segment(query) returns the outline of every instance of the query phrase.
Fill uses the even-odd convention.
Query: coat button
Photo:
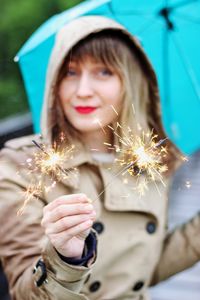
[[[133,290],[134,291],[140,291],[138,290],[142,289],[143,285],[144,287],[144,282],[143,281],[139,281],[134,285]]]
[[[100,288],[101,284],[99,281],[97,281],[93,282],[90,286],[89,289],[91,292],[95,292]]]
[[[152,221],[151,221],[149,222],[148,222],[146,226],[146,230],[149,234],[153,234],[156,230],[156,223]]]
[[[104,229],[104,225],[100,222],[95,222],[93,225],[93,229],[95,229],[98,234],[101,234],[102,233]]]

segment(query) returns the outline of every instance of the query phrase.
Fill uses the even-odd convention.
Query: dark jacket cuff
[[[95,234],[92,232],[90,232],[90,233],[87,237],[85,241],[85,249],[84,249],[82,257],[79,259],[73,258],[69,258],[64,256],[57,252],[60,258],[65,262],[69,264],[82,266],[86,266],[88,261],[91,259],[96,252],[97,244],[97,242]],[[86,252],[85,250],[86,248]]]

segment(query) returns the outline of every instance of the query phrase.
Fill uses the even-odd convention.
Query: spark
[[[94,124],[98,124],[104,133],[105,135],[106,133],[106,132],[99,119],[97,118],[95,118],[93,122]]]
[[[142,130],[142,126],[138,123],[137,122],[137,127],[138,131],[141,131]]]
[[[191,182],[190,181],[186,181],[185,185],[189,190],[191,186]]]
[[[52,189],[56,186],[57,182],[55,181],[54,180],[50,186],[44,186],[45,192],[48,193],[49,193],[51,189]]]
[[[62,144],[65,140],[66,139],[64,133],[62,131],[60,134],[60,141]]]
[[[28,203],[33,199],[38,199],[42,198],[43,186],[42,182],[39,177],[39,179],[37,183],[35,182],[30,183],[27,188],[22,191],[21,192],[22,195],[25,200],[24,200],[23,204],[17,212],[17,215],[20,216],[24,213],[25,210]],[[56,181],[53,181],[51,185],[47,186],[44,186],[44,189],[46,193],[49,193],[56,185]]]
[[[118,121],[117,124],[117,128],[122,128],[122,127]]]
[[[182,156],[180,157],[182,161],[186,162],[190,161],[189,160],[187,156]]]
[[[30,200],[32,200],[34,198],[38,199],[39,198],[40,198],[42,193],[42,189],[41,182],[37,183],[31,183],[28,187],[21,192],[22,195],[25,199],[22,206],[20,208],[17,212],[17,215],[20,216],[24,213],[26,207]]]
[[[108,151],[109,150],[113,150],[112,151],[116,149],[112,146],[112,144],[106,142],[102,143],[106,146],[107,146]]]
[[[106,126],[111,129],[113,132],[114,130],[114,128],[110,125]]]
[[[126,195],[122,195],[121,198],[127,198],[131,195],[128,194]]]
[[[133,114],[134,116],[136,114],[134,104],[132,104],[132,108]]]
[[[139,196],[144,196],[146,191],[148,190],[148,184],[146,180],[145,179],[137,183],[136,187],[132,189],[135,190],[138,192]]]
[[[117,111],[116,110],[113,105],[110,105],[113,110],[116,114],[118,116],[119,115]]]
[[[111,148],[112,144],[110,143],[104,142],[104,145],[110,146]]]
[[[123,181],[124,184],[128,184],[128,179],[126,178],[124,178]]]
[[[91,148],[91,151],[99,152],[99,149],[93,148]]]

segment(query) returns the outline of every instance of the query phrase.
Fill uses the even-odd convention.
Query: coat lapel
[[[136,180],[133,176],[129,184],[125,184],[120,177],[114,177],[111,172],[110,172],[102,168],[101,172],[104,183],[104,197],[105,205],[106,209],[113,211],[136,211],[151,214],[155,216],[159,219],[161,214],[163,216],[166,205],[163,205],[163,200],[167,205],[167,182],[165,187],[161,182],[152,182],[148,184],[148,189],[143,196],[140,196],[137,191],[134,190],[132,186],[135,186]]]

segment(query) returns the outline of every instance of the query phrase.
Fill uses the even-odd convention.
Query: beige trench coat
[[[35,177],[36,183],[38,174],[30,175],[24,163],[35,149],[31,141],[33,137],[29,136],[8,142],[0,157],[0,254],[5,272],[8,278],[12,299],[18,300],[39,299],[63,300],[68,299],[72,300],[95,299],[108,300],[149,299],[147,288],[151,282],[156,283],[192,265],[200,259],[200,241],[199,237],[200,221],[199,215],[181,228],[176,229],[173,233],[166,235],[166,217],[167,203],[166,190],[163,186],[159,186],[162,196],[155,190],[155,186],[150,186],[148,191],[144,197],[140,197],[131,191],[129,186],[123,184],[119,177],[114,179],[108,164],[100,164],[92,159],[89,154],[81,152],[76,154],[72,160],[66,162],[65,168],[77,167],[79,176],[71,181],[65,180],[57,184],[55,188],[49,193],[45,193],[38,199],[33,198],[27,205],[22,216],[17,216],[17,210],[23,205],[24,197],[22,192]],[[61,195],[82,192],[95,201],[94,205],[97,212],[97,218],[94,225],[96,229],[98,238],[97,257],[96,262],[90,261],[87,267],[70,265],[62,261],[46,237],[40,224],[42,216],[42,210],[45,205]],[[32,274],[33,269],[39,258],[43,259],[46,265],[48,282],[39,287],[34,286],[34,281],[42,274]],[[103,197],[99,200],[97,196],[109,182],[113,182],[106,189]],[[49,178],[47,175],[44,179],[44,184],[48,185]]]
[[[87,300],[128,300],[136,299],[145,300],[149,299],[147,288],[150,284],[158,282],[192,265],[200,259],[200,217],[196,216],[191,222],[181,228],[176,229],[173,233],[166,235],[167,189],[163,185],[159,186],[161,197],[153,184],[149,185],[149,189],[145,196],[140,198],[131,188],[135,178],[128,185],[124,184],[120,176],[115,178],[113,174],[118,171],[108,164],[101,164],[92,159],[91,155],[78,145],[74,159],[66,161],[65,168],[77,167],[79,175],[76,179],[64,180],[57,184],[54,189],[49,192],[43,191],[38,200],[33,197],[28,203],[22,216],[17,216],[17,212],[24,202],[24,192],[30,183],[43,181],[43,186],[48,186],[50,181],[48,176],[41,177],[36,173],[30,174],[25,163],[36,149],[31,142],[32,137],[27,137],[9,141],[0,155],[0,256],[9,282],[12,299],[17,300]],[[81,192],[93,199],[97,215],[97,219],[94,225],[98,238],[96,261],[95,254],[86,267],[70,265],[62,261],[46,237],[41,226],[42,210],[45,205],[62,195]],[[154,72],[149,62],[139,44],[120,24],[106,18],[90,16],[81,18],[67,25],[59,32],[51,58],[48,70],[42,120],[42,133],[45,143],[51,143],[51,116],[54,100],[52,87],[56,81],[58,70],[69,50],[79,41],[91,33],[107,29],[120,31],[129,38],[134,50],[136,49],[148,75],[149,87],[151,94],[151,101],[152,113],[159,114],[158,100],[158,90]],[[33,268],[41,257],[46,265],[48,282],[36,287],[34,283],[41,276],[41,267],[33,274]],[[98,195],[104,188],[105,192],[99,199]],[[127,120],[122,120],[125,125]]]

